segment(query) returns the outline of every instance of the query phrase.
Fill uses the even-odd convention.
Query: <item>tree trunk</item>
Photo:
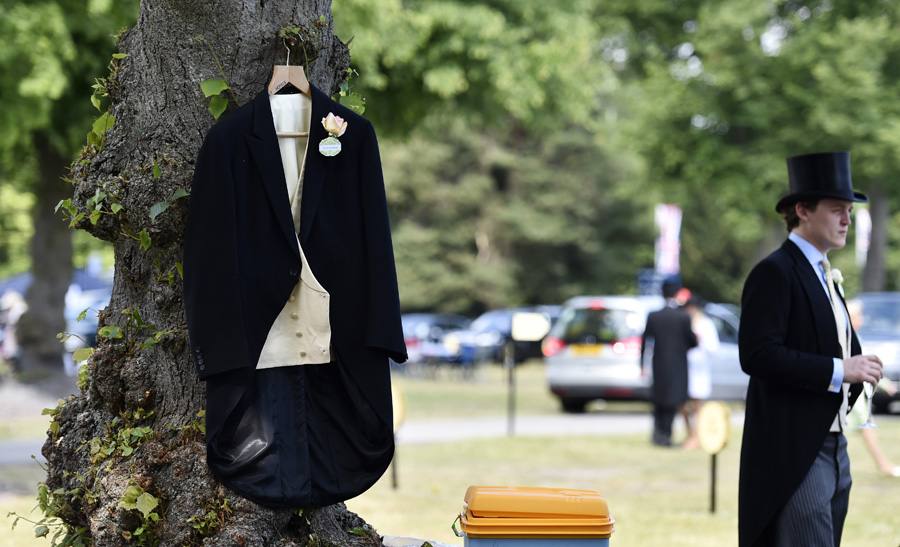
[[[114,244],[116,266],[111,305],[100,314],[99,344],[87,363],[89,376],[81,381],[81,395],[72,395],[56,413],[43,452],[48,461],[46,512],[63,518],[66,533],[88,537],[95,546],[118,545],[381,545],[380,539],[369,526],[341,504],[318,510],[269,510],[234,494],[212,479],[205,462],[202,408],[205,386],[197,379],[188,349],[179,272],[187,199],[178,199],[153,222],[148,214],[152,206],[171,197],[176,189],[189,187],[195,158],[205,134],[214,122],[200,88],[200,81],[222,77],[230,86],[230,107],[245,103],[263,89],[275,63],[284,63],[285,50],[276,33],[286,25],[300,25],[307,47],[309,80],[327,92],[334,91],[349,62],[348,48],[333,35],[330,1],[194,0],[144,0],[136,26],[121,36],[120,51],[127,54],[107,83],[115,122],[100,146],[88,146],[73,166],[74,206],[86,215],[100,203],[102,213],[93,225],[88,217],[78,220],[78,227]]]
[[[884,191],[878,186],[867,188],[870,199],[871,232],[869,246],[863,276],[862,291],[883,291],[885,286],[885,260],[887,249],[887,231],[889,223],[889,206],[888,199]]]
[[[54,213],[54,208],[59,201],[68,197],[70,189],[63,181],[69,158],[64,156],[52,145],[44,134],[36,134],[34,140],[39,172],[34,191],[36,199],[32,213],[34,232],[30,245],[31,269],[32,281],[25,296],[28,309],[19,320],[16,327],[16,337],[21,349],[21,367],[26,377],[41,371],[58,373],[62,372],[62,357],[63,347],[55,334],[65,330],[64,310],[66,293],[72,279],[72,239],[70,230]]]

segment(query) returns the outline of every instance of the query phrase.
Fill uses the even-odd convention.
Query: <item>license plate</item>
[[[573,356],[586,357],[591,357],[598,356],[602,353],[603,346],[599,344],[578,344],[571,346],[571,353]]]

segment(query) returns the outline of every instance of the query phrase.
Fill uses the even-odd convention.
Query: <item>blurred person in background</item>
[[[867,401],[861,401],[853,406],[848,417],[850,428],[858,431],[862,437],[867,450],[882,473],[891,477],[900,478],[900,466],[893,464],[882,450],[876,430],[871,428],[860,429],[860,425],[865,422],[868,416],[869,409]],[[852,325],[857,332],[863,323],[862,303],[859,300],[848,302],[847,306]],[[896,394],[897,388],[890,379],[883,377],[876,387],[891,396]]]
[[[649,314],[647,320],[641,343],[641,360],[642,374],[647,373],[644,369],[645,355],[649,351],[651,355],[653,377],[651,391],[654,424],[651,440],[654,445],[666,447],[672,446],[672,425],[676,414],[688,397],[688,374],[687,353],[690,348],[697,346],[697,338],[691,328],[691,318],[681,307],[676,298],[680,287],[677,281],[669,279],[662,283],[662,294],[666,301],[665,307]]]
[[[688,400],[682,409],[688,434],[687,438],[683,445],[684,449],[694,449],[700,446],[695,425],[697,412],[702,401],[708,399],[712,390],[712,385],[710,367],[710,356],[719,350],[719,336],[714,323],[703,311],[704,303],[700,297],[691,294],[684,307],[691,319],[691,326],[699,344],[688,351]]]
[[[2,327],[3,335],[0,339],[0,360],[5,361],[11,365],[13,369],[18,369],[19,348],[16,336],[16,325],[19,319],[28,308],[24,298],[21,294],[15,291],[9,290],[0,297],[0,327]]]

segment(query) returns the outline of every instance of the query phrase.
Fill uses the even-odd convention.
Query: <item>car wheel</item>
[[[584,399],[568,398],[560,398],[562,410],[566,413],[580,414],[585,412],[587,403],[588,401]]]

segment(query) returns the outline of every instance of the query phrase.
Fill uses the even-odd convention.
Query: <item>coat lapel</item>
[[[290,246],[299,257],[294,231],[294,227],[280,153],[272,115],[268,92],[263,89],[254,100],[252,133],[245,136],[264,184],[273,212],[282,231]],[[311,115],[308,145],[306,151],[302,193],[300,239],[303,244],[307,242],[314,218],[320,201],[325,171],[324,156],[318,153],[318,143],[327,136],[321,121],[327,114],[331,102],[328,96],[311,84]]]
[[[268,196],[273,213],[280,228],[289,246],[297,256],[299,261],[299,252],[294,234],[293,222],[283,167],[267,91],[263,89],[254,100],[252,133],[245,135],[250,150]]]
[[[840,347],[837,335],[837,328],[829,299],[826,295],[815,271],[800,249],[788,239],[781,247],[793,258],[794,268],[810,303],[814,322],[814,327],[820,348],[829,354],[836,356],[840,354]]]
[[[321,122],[326,116],[331,104],[330,98],[316,87],[311,84],[311,116],[309,138],[305,161],[305,172],[303,178],[300,236],[301,244],[306,244],[311,230],[313,221],[320,201],[326,167],[325,160],[335,161],[335,158],[327,158],[318,152],[319,142],[328,136]]]

